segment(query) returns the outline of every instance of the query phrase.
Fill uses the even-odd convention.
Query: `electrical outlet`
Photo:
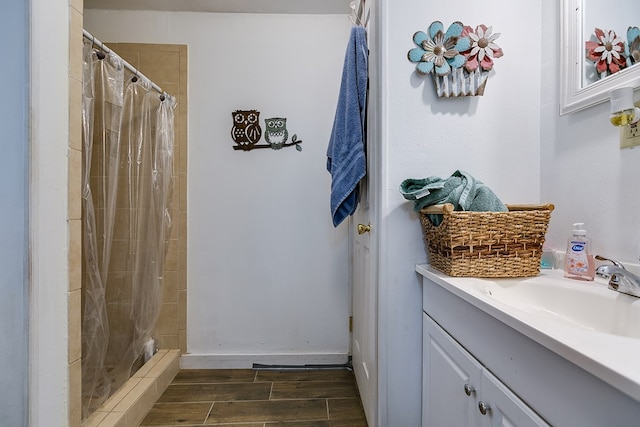
[[[620,127],[620,148],[632,148],[636,146],[640,145],[640,121],[633,124]],[[635,103],[635,107],[640,107],[640,103]]]

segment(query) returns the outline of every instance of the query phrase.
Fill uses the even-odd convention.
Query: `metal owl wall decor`
[[[257,144],[262,135],[262,129],[259,123],[259,118],[260,112],[256,110],[237,110],[232,112],[233,124],[231,132],[232,137],[235,143],[234,150],[248,151],[257,148],[270,148],[274,150],[279,150],[285,147],[295,146],[297,151],[302,151],[301,144],[303,140],[298,140],[296,134],[292,135],[291,142],[287,142],[288,138],[287,119],[282,117],[274,117],[265,119],[265,123],[264,138],[268,144]]]
[[[262,135],[262,130],[260,126],[259,119],[260,112],[256,110],[237,110],[232,112],[233,124],[231,134],[234,141],[244,150],[250,150],[260,139]]]
[[[288,138],[288,132],[286,128],[286,118],[270,118],[265,120],[265,140],[272,146],[270,147],[277,150],[281,149],[286,142]]]

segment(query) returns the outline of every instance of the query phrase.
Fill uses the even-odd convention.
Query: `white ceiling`
[[[84,0],[84,9],[136,10],[171,11],[229,13],[281,13],[304,14],[349,14],[351,0]]]

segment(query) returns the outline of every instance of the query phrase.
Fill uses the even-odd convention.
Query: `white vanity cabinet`
[[[621,427],[640,426],[640,402],[621,390],[614,380],[603,381],[607,373],[600,372],[597,364],[579,356],[565,357],[563,343],[540,338],[513,320],[508,313],[489,308],[464,289],[466,284],[471,284],[480,279],[454,280],[426,267],[418,266],[418,271],[423,277],[423,427],[505,426],[602,427]],[[640,360],[640,354],[619,354],[621,362],[629,358]],[[480,411],[481,401],[490,408],[485,416]],[[599,350],[609,352],[595,341],[589,345]]]
[[[547,426],[549,425],[524,403],[429,317],[423,314],[423,404],[422,427],[446,427],[450,426],[469,427],[510,426]]]

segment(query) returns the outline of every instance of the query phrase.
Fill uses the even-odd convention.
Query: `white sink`
[[[554,352],[636,399],[640,402],[640,370],[638,366],[640,359],[640,299],[608,289],[606,280],[598,278],[592,282],[575,280],[564,278],[561,270],[542,270],[538,276],[529,278],[485,279],[448,276],[426,265],[418,265],[415,270],[426,278]]]
[[[536,277],[517,279],[472,279],[468,285],[475,290],[500,303],[532,315],[599,332],[633,338],[640,339],[640,298],[619,293],[607,288],[606,281],[598,280],[591,282],[566,279],[558,273],[548,272]]]

